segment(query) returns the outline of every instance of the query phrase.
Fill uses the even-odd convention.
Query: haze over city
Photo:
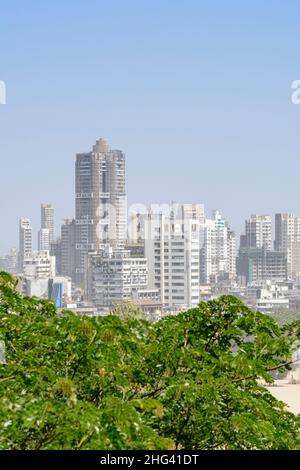
[[[1,43],[0,78],[7,86],[7,103],[0,106],[0,154],[5,167],[1,174],[0,195],[1,199],[0,214],[6,225],[0,236],[1,255],[18,244],[18,218],[29,216],[36,232],[39,226],[39,202],[51,202],[56,210],[57,228],[64,217],[74,217],[74,162],[76,153],[90,150],[91,144],[101,135],[126,153],[127,173],[127,190],[129,203],[167,203],[171,201],[204,203],[208,214],[215,208],[220,209],[237,234],[242,230],[244,219],[252,213],[300,212],[298,193],[299,152],[298,137],[300,118],[300,108],[291,103],[291,83],[300,77],[298,57],[300,5],[291,1],[288,8],[281,2],[263,3],[256,1],[246,4],[238,2],[159,1],[65,2],[38,3],[31,0],[23,4],[17,1],[1,2]]]

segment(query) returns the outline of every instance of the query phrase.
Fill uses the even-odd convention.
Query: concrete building
[[[235,235],[229,225],[221,215],[219,211],[214,211],[213,214],[212,219],[206,219],[205,223],[202,227],[202,235],[200,231],[201,247],[201,284],[214,284],[223,279],[234,280],[236,276],[236,252]]]
[[[287,279],[287,257],[285,253],[277,251],[267,250],[263,247],[259,248],[240,248],[237,260],[237,273],[240,280],[241,284],[245,285],[266,280],[281,280],[283,281]]]
[[[34,251],[31,255],[26,257],[24,261],[23,273],[25,278],[30,279],[28,278],[35,279],[47,279],[55,277],[56,273],[55,264],[55,258],[49,255],[49,251]]]
[[[182,309],[197,306],[200,300],[200,249],[199,228],[201,224],[199,220],[189,218],[186,211],[186,217],[182,218],[183,208],[181,207],[176,213],[173,211],[170,216],[150,211],[141,218],[145,240],[145,252],[149,265],[149,289],[158,289],[161,294],[161,300],[165,309],[178,311]],[[180,220],[176,217],[179,213]]]
[[[160,318],[163,308],[161,300],[160,292],[157,290],[151,290],[145,289],[147,290],[133,290],[133,295],[131,303],[136,310],[144,313],[150,315],[150,318],[152,321]]]
[[[0,257],[0,271],[2,271],[15,275],[18,273],[18,256],[17,251],[16,249],[12,249],[9,254]]]
[[[74,283],[76,281],[75,254],[75,250],[76,240],[75,241],[76,234],[76,224],[74,219],[70,220],[66,219],[64,223],[61,227],[61,242],[60,246],[61,260],[61,265],[60,274],[63,276],[70,277]]]
[[[61,308],[65,306],[71,302],[72,296],[72,286],[71,279],[59,276],[59,277],[56,276],[52,278],[44,277],[35,278],[37,277],[27,277],[23,279],[23,292],[29,296],[33,296],[44,299],[48,299],[53,301],[57,308]]]
[[[240,246],[243,248],[261,248],[263,247],[268,250],[272,250],[272,217],[269,215],[251,215],[250,219],[245,221],[245,234],[241,236],[241,241]]]
[[[18,261],[19,272],[22,274],[24,266],[24,260],[32,255],[33,251],[33,231],[29,219],[20,219],[19,224],[19,263]]]
[[[50,243],[50,256],[54,256],[55,257],[56,271],[57,275],[62,275],[62,270],[61,251],[61,247],[62,243],[61,242],[61,238],[59,238],[53,242]],[[69,276],[69,274],[66,274],[66,276]]]
[[[147,289],[148,283],[148,271],[147,260],[144,258],[130,258],[128,252],[124,250],[114,252],[111,248],[95,253],[89,253],[88,258],[87,280],[86,289],[88,300],[93,303],[96,307],[105,307],[112,308],[116,302],[125,301],[130,301],[134,296],[134,292]]]
[[[66,277],[61,276],[57,276],[49,280],[48,287],[48,298],[53,301],[57,308],[62,308],[72,301],[72,283],[71,279]]]
[[[54,221],[54,209],[51,204],[42,204],[41,207],[41,230],[46,229],[50,230],[49,231],[49,247],[51,242],[54,242],[55,238]]]
[[[46,228],[41,228],[38,234],[38,247],[39,251],[50,251],[50,230]]]
[[[76,246],[76,264],[75,281],[79,286],[84,280],[86,257],[88,253],[100,250],[107,246],[117,249],[123,248],[127,237],[127,206],[125,186],[125,154],[119,150],[111,150],[108,144],[104,139],[99,139],[91,152],[76,155]]]
[[[291,279],[297,279],[300,275],[300,218],[296,217],[294,213],[277,213],[275,216],[275,237],[274,246],[275,250],[285,252],[287,256],[288,277]]]

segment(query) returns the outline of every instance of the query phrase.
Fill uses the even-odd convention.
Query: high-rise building
[[[86,290],[88,299],[97,307],[105,307],[112,308],[115,303],[122,301],[128,301],[132,300],[136,291],[143,291],[147,288],[148,282],[148,273],[147,260],[144,258],[131,258],[126,250],[116,251],[109,248],[97,253],[90,253],[88,256],[88,272]]]
[[[151,210],[146,214],[140,217],[142,227],[142,231],[145,241],[145,252],[149,268],[149,281],[148,288],[153,290],[158,289],[161,294],[161,300],[164,308],[172,310],[178,310],[197,306],[200,300],[200,242],[199,233],[200,221],[189,211],[190,217],[189,217],[183,206],[179,206],[176,211],[171,211],[171,215],[165,215],[161,213],[153,213]],[[182,218],[184,212],[186,217]]]
[[[99,139],[91,152],[76,155],[76,247],[76,271],[75,281],[78,285],[83,283],[86,269],[86,258],[89,251],[97,251],[103,249],[106,245],[118,250],[124,246],[127,235],[127,210],[125,184],[125,154],[119,150],[111,150],[108,144],[104,139]]]
[[[296,217],[294,213],[277,213],[275,216],[275,237],[274,246],[275,250],[285,252],[287,256],[288,277],[291,279],[299,277],[300,273],[300,218]]]
[[[285,253],[281,251],[269,250],[263,247],[255,248],[257,247],[245,248],[240,248],[237,260],[237,273],[241,284],[247,285],[253,283],[269,280],[274,281],[283,281],[287,279],[287,257]]]
[[[272,217],[269,215],[251,215],[250,219],[245,221],[245,235],[241,235],[241,241],[240,246],[243,248],[261,248],[263,247],[268,250],[272,250]]]
[[[41,228],[38,234],[38,249],[42,251],[45,250],[50,251],[50,230],[46,228]]]
[[[202,227],[202,232],[201,236],[202,240],[201,245],[201,283],[204,284],[216,283],[220,279],[235,279],[236,271],[235,234],[231,229],[227,221],[224,220],[219,211],[214,211],[213,214],[212,219],[207,219]]]
[[[19,268],[19,273],[23,272],[24,266],[24,260],[32,255],[33,249],[33,233],[32,228],[30,224],[30,219],[20,219],[19,224],[19,264],[18,262]]]
[[[42,204],[41,207],[41,229],[48,229],[49,231],[49,244],[54,241],[55,237],[54,226],[54,208],[49,204]]]
[[[62,243],[61,242],[61,238],[59,238],[53,242],[50,243],[50,256],[55,256],[56,270],[57,275],[62,275],[62,268],[61,251],[61,247]]]
[[[76,277],[75,264],[75,228],[76,226],[74,218],[73,220],[65,220],[64,224],[61,227],[61,239],[60,248],[61,264],[60,275],[70,277],[74,281]]]

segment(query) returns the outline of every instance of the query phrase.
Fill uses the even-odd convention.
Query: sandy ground
[[[291,384],[286,380],[276,380],[274,386],[267,387],[270,392],[278,399],[286,403],[291,411],[296,414],[300,414],[300,384]]]

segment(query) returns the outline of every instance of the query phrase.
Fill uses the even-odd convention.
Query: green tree
[[[287,411],[283,403],[277,401],[261,383],[272,381],[272,370],[284,371],[290,366],[292,350],[299,337],[299,323],[283,330],[269,317],[250,310],[235,297],[225,296],[173,317],[169,317],[153,324],[132,315],[113,315],[91,318],[79,317],[70,312],[57,313],[52,303],[23,296],[16,291],[16,281],[4,272],[0,275],[0,449],[257,449],[299,449],[299,418]]]

